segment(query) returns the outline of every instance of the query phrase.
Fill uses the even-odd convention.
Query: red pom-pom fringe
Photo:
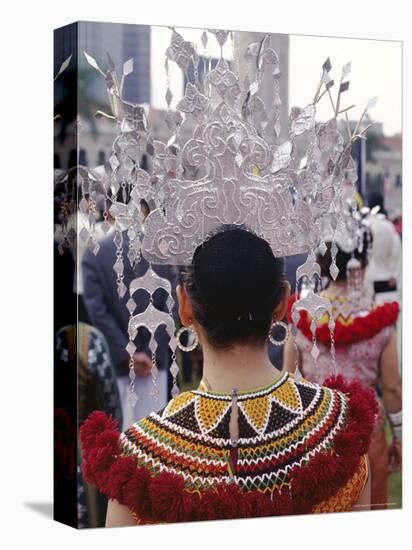
[[[399,306],[398,302],[389,302],[377,307],[364,317],[356,317],[351,324],[343,324],[338,320],[335,325],[334,334],[335,345],[337,348],[346,346],[372,338],[384,328],[395,324],[399,315]],[[306,311],[299,311],[300,318],[296,326],[306,338],[312,341],[312,334],[310,326],[311,321]],[[326,346],[330,347],[331,343],[330,330],[326,322],[316,329],[315,333],[317,340]],[[291,312],[293,303],[298,299],[295,295],[290,298],[288,308],[287,319],[291,323]]]
[[[309,506],[318,504],[334,496],[353,476],[359,467],[360,459],[368,450],[378,411],[378,403],[373,390],[363,388],[361,384],[356,381],[346,382],[340,374],[339,376],[329,377],[323,385],[347,394],[349,398],[348,405],[348,415],[344,431],[337,434],[334,439],[334,446],[332,452],[316,455],[307,466],[295,470],[292,475],[292,492],[296,513],[307,513]]]

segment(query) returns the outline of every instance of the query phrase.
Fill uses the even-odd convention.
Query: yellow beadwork
[[[266,424],[270,409],[270,400],[268,396],[263,396],[263,397],[250,400],[241,401],[240,404],[241,408],[246,415],[249,421],[255,429],[260,432],[264,429]]]
[[[200,399],[196,399],[196,415],[202,432],[207,432],[213,429],[221,420],[224,415],[230,407],[230,402],[221,400],[204,398]]]
[[[358,470],[345,486],[340,489],[334,496],[314,507],[313,513],[343,512],[344,511],[356,510],[356,503],[362,494],[368,478],[368,468],[366,456],[363,456],[360,463]]]
[[[297,412],[301,410],[301,404],[298,392],[295,385],[290,378],[281,387],[274,390],[271,395],[278,402],[290,409]]]
[[[185,392],[178,395],[175,399],[171,400],[164,411],[163,416],[165,418],[174,414],[183,408],[187,406],[190,402],[194,401],[195,397],[189,392]]]

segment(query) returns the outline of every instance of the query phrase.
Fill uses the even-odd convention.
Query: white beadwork
[[[287,340],[289,336],[289,326],[285,323],[282,321],[276,321],[272,323],[272,324],[269,331],[268,337],[271,343],[276,346],[280,346],[284,344]],[[283,339],[281,340],[276,340],[273,336],[272,332],[274,327],[278,327],[277,326],[281,327],[285,330],[285,335]]]
[[[180,349],[185,352],[189,352],[194,350],[197,346],[199,341],[198,338],[197,334],[194,328],[190,326],[188,327],[181,327],[176,334],[176,343],[179,348]],[[180,336],[185,332],[190,332],[194,337],[194,342],[188,346],[184,346],[180,341]]]

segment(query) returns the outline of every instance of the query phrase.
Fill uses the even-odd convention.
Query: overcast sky
[[[352,71],[350,75],[350,89],[343,94],[342,108],[355,103],[356,107],[351,111],[354,118],[359,117],[367,101],[372,97],[379,96],[378,102],[371,114],[373,120],[383,122],[385,133],[390,135],[401,131],[402,121],[401,101],[402,55],[402,47],[400,42],[290,35],[289,64],[289,106],[304,106],[312,100],[321,72],[321,67],[325,59],[329,56],[332,63],[331,76],[339,80],[342,65],[352,60]],[[165,108],[166,104],[164,98],[166,83],[164,67],[164,53],[170,42],[170,29],[152,26],[152,102],[156,107]],[[185,39],[197,44],[199,54],[204,50],[200,40],[202,30],[194,29],[178,29]],[[182,77],[172,62],[171,77],[171,87],[177,100],[182,88]],[[325,95],[318,108],[319,119],[330,117],[330,104]],[[210,33],[207,54],[218,57],[220,52],[214,37]],[[231,50],[228,42],[224,50],[224,55],[231,56]]]
[[[400,42],[297,36],[291,35],[290,39],[289,64],[289,83],[290,105],[300,106],[308,102],[311,98],[307,94],[316,88],[324,61],[329,55],[332,65],[331,74],[336,80],[340,78],[341,68],[347,61],[352,61],[352,70],[349,76],[350,84],[349,90],[343,94],[343,107],[355,104],[355,108],[351,111],[355,119],[359,117],[368,99],[378,96],[379,98],[375,108],[371,112],[372,119],[383,122],[385,133],[390,135],[401,131],[402,121],[402,98],[401,94],[402,62],[402,48]],[[330,103],[322,100],[317,112],[321,117],[329,115]]]

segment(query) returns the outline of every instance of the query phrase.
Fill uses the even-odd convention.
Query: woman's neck
[[[263,386],[271,384],[276,378],[279,372],[278,370],[274,368],[269,359],[266,347],[237,346],[229,350],[221,351],[217,350],[206,345],[203,348],[203,376],[211,390],[216,391],[229,392],[233,389],[240,391],[250,390]]]

